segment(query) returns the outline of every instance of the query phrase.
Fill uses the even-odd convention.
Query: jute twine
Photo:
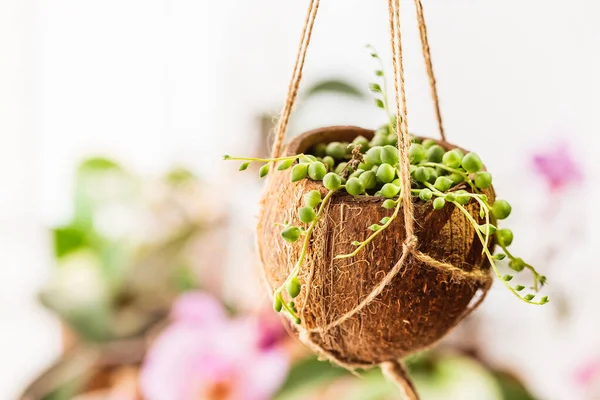
[[[361,302],[355,307],[327,325],[309,330],[301,326],[293,327],[298,331],[300,340],[312,350],[322,357],[352,371],[365,366],[349,364],[324,349],[312,340],[309,334],[317,332],[326,332],[348,320],[377,298],[403,269],[408,256],[414,257],[428,267],[435,268],[451,274],[455,279],[469,279],[480,285],[482,294],[468,307],[455,324],[457,324],[481,304],[492,281],[488,273],[480,270],[466,271],[453,265],[436,260],[417,250],[418,242],[414,232],[413,205],[411,191],[409,150],[411,143],[408,127],[408,117],[402,43],[400,11],[400,0],[388,0],[388,7],[394,78],[394,90],[396,102],[396,127],[398,138],[400,180],[404,225],[406,233],[402,256],[395,265]],[[292,76],[284,106],[277,125],[271,154],[273,159],[281,156],[286,133],[290,117],[299,89],[307,52],[320,3],[320,0],[310,0]],[[433,70],[422,3],[420,0],[415,0],[416,9],[423,54],[429,80],[440,136],[445,140],[435,76]],[[407,399],[412,400],[418,399],[418,395],[400,359],[381,363],[381,368],[388,378],[396,383]]]

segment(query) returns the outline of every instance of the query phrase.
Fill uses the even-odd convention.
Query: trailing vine
[[[368,46],[371,56],[379,62],[379,68],[374,72],[380,83],[370,83],[369,88],[375,94],[375,104],[386,112],[389,122],[378,129],[371,140],[361,136],[354,139],[351,143],[343,142],[317,143],[308,153],[278,158],[249,158],[225,156],[226,160],[242,161],[239,170],[243,171],[252,163],[262,163],[258,176],[264,178],[276,166],[278,171],[290,169],[292,183],[307,179],[321,182],[328,191],[323,197],[317,189],[304,194],[302,207],[297,210],[300,225],[296,226],[287,222],[278,224],[282,226],[281,237],[286,241],[292,243],[302,239],[302,245],[298,259],[285,281],[274,293],[274,309],[278,312],[285,311],[297,324],[301,323],[294,300],[301,293],[301,285],[298,277],[304,263],[314,230],[334,194],[343,191],[353,196],[372,196],[383,198],[382,207],[394,212],[367,227],[372,232],[365,240],[351,242],[356,248],[351,253],[335,255],[336,260],[355,257],[395,221],[401,208],[401,188],[395,117],[391,113],[387,97],[387,84],[381,59],[373,47]],[[411,195],[423,202],[431,202],[433,210],[440,210],[450,205],[459,210],[474,228],[476,235],[482,246],[482,251],[495,274],[511,292],[521,300],[529,304],[542,305],[549,302],[547,295],[536,300],[536,293],[548,280],[533,267],[507,249],[513,242],[513,232],[506,228],[498,228],[497,221],[506,219],[511,214],[512,206],[506,200],[496,200],[490,205],[489,198],[481,191],[492,187],[492,175],[483,169],[483,164],[479,156],[473,152],[465,154],[459,149],[446,150],[432,139],[421,140],[413,136],[409,154],[410,161]],[[515,274],[526,270],[531,273],[533,282],[527,294],[522,294],[526,288],[522,285],[511,285]],[[464,206],[476,201],[479,207],[479,215],[485,222],[481,225]],[[504,260],[515,273],[501,274],[498,264]],[[489,245],[493,236],[501,251],[493,255]]]

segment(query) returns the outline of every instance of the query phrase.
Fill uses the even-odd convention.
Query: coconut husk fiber
[[[380,207],[385,199],[365,196],[354,197],[344,193],[334,195],[315,228],[299,278],[302,284],[301,294],[295,300],[302,323],[292,330],[312,349],[343,366],[368,367],[403,358],[436,343],[477,306],[491,285],[489,264],[482,253],[482,245],[474,229],[465,216],[450,203],[443,210],[434,211],[431,204],[413,198],[416,241],[413,248],[406,247],[404,223],[400,216],[354,258],[334,259],[336,255],[351,253],[355,248],[351,242],[365,240],[371,232],[367,228],[393,212]],[[288,244],[280,236],[281,227],[273,224],[287,222],[300,225],[296,211],[302,206],[304,193],[316,189],[324,195],[327,191],[321,183],[306,179],[295,183],[291,182],[291,169],[272,172],[264,197],[257,232],[258,247],[264,275],[272,293],[285,281],[299,256],[303,241]],[[284,155],[294,155],[306,151],[315,144],[336,141],[351,141],[359,134],[371,139],[373,131],[352,127],[329,127],[308,132],[291,141],[284,151]],[[481,223],[478,204],[473,200],[466,207],[474,218]],[[484,191],[492,203],[495,195],[491,188]],[[440,141],[442,147],[449,149],[457,147]],[[398,273],[390,278],[395,267]]]

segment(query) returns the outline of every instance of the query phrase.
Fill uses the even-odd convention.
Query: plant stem
[[[468,174],[460,170],[452,168],[440,163],[427,162],[418,164],[419,166],[434,167],[432,168],[438,167],[446,170],[453,173],[456,173],[462,176],[466,183],[467,182],[475,191],[479,191],[478,189],[473,183]]]
[[[521,300],[527,303],[535,305],[542,305],[546,304],[540,301],[536,301],[528,300],[520,295],[508,282],[504,280],[497,267],[491,253],[487,247],[484,247],[484,251],[496,275],[513,294]],[[478,224],[464,207],[455,201],[451,201],[467,217],[473,225],[478,236],[483,245],[484,239],[479,230],[475,227],[479,225]]]
[[[367,245],[378,235],[388,227],[394,221],[398,214],[402,202],[398,198],[396,207],[392,215],[384,225],[379,229],[372,234],[364,241],[360,243],[360,244],[352,253],[340,255],[335,256],[334,259],[343,259],[353,257],[355,256]]]
[[[534,290],[538,291],[539,289],[539,283],[541,282],[542,276],[534,267],[529,264],[525,263],[525,267],[530,270],[533,275],[534,275]],[[502,249],[508,258],[512,260],[516,259],[516,257],[510,252],[506,246],[499,244],[499,245]]]
[[[224,156],[224,160],[250,161],[253,162],[266,162],[264,163],[271,162],[282,161],[300,159],[298,158],[305,157],[309,161],[313,161],[304,154],[302,153],[297,155],[285,157],[271,158],[258,158],[234,157],[227,155]]]
[[[490,263],[495,274],[513,294],[526,303],[537,305],[543,305],[545,303],[528,300],[523,297],[506,281],[503,278],[496,266],[495,261],[487,245],[487,235],[484,239],[479,229],[479,224],[465,208],[461,204],[456,201],[449,201],[453,204],[465,215],[474,228],[475,231],[482,244],[484,252]],[[424,183],[429,186],[432,191],[439,196],[445,196],[445,194],[439,191],[431,184]],[[486,213],[489,217],[489,213],[486,209]],[[489,225],[487,231],[486,233],[489,233]]]
[[[373,46],[369,45],[367,47],[372,51],[372,55],[378,60],[380,67],[380,71],[383,71],[381,76],[383,85],[381,94],[382,94],[384,105],[385,110],[388,115],[388,121],[391,121],[392,116],[389,106],[388,98],[387,93],[387,79],[385,75],[383,62],[377,53],[376,49]],[[389,123],[391,126],[391,122]]]
[[[295,265],[294,269],[290,273],[284,282],[274,293],[274,297],[280,296],[283,290],[292,278],[299,276],[298,274],[306,256],[313,230],[319,221],[335,190],[330,190],[323,199],[315,218],[310,224],[309,229],[305,233],[303,244],[299,258]],[[283,306],[294,318],[298,318],[295,312],[288,307],[285,302],[282,301]]]

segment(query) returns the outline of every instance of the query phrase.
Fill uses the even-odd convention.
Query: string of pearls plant
[[[239,171],[246,170],[251,163],[263,163],[258,174],[263,179],[275,166],[278,171],[291,169],[291,181],[296,182],[306,179],[321,182],[328,191],[323,197],[316,189],[305,194],[303,200],[304,206],[297,210],[302,225],[297,226],[282,222],[281,238],[290,243],[302,240],[302,247],[298,259],[286,280],[274,293],[274,309],[278,312],[285,310],[296,323],[301,323],[294,300],[300,294],[301,286],[298,275],[304,263],[313,232],[334,193],[343,191],[353,196],[372,196],[385,198],[381,207],[391,210],[391,215],[367,227],[372,233],[363,241],[354,241],[355,250],[348,254],[336,255],[336,259],[351,258],[356,256],[398,217],[401,205],[400,190],[399,152],[397,147],[396,122],[387,101],[386,80],[381,59],[372,47],[368,46],[371,56],[379,62],[380,68],[374,72],[379,82],[370,84],[369,88],[375,95],[375,104],[387,113],[390,122],[379,128],[371,141],[361,136],[354,139],[352,143],[342,142],[318,143],[306,154],[275,158],[250,158],[225,156],[224,159],[242,161]],[[535,268],[510,252],[508,248],[513,243],[513,232],[506,228],[498,228],[497,221],[506,219],[511,214],[512,206],[506,200],[497,200],[490,204],[487,196],[480,191],[492,186],[492,175],[483,169],[481,158],[474,152],[463,154],[458,148],[447,151],[431,139],[420,140],[412,136],[410,155],[411,194],[424,202],[432,202],[433,210],[441,210],[450,204],[462,212],[475,229],[486,256],[495,274],[513,294],[526,303],[542,306],[550,301],[547,296],[536,299],[536,293],[547,282],[546,277],[537,272]],[[508,261],[508,267],[517,273],[527,270],[531,273],[533,282],[526,295],[524,285],[512,285],[513,274],[501,274],[497,263],[504,260]],[[475,220],[465,206],[474,201],[479,205],[479,216],[486,222],[481,224]],[[501,251],[493,255],[488,246],[493,235]]]

